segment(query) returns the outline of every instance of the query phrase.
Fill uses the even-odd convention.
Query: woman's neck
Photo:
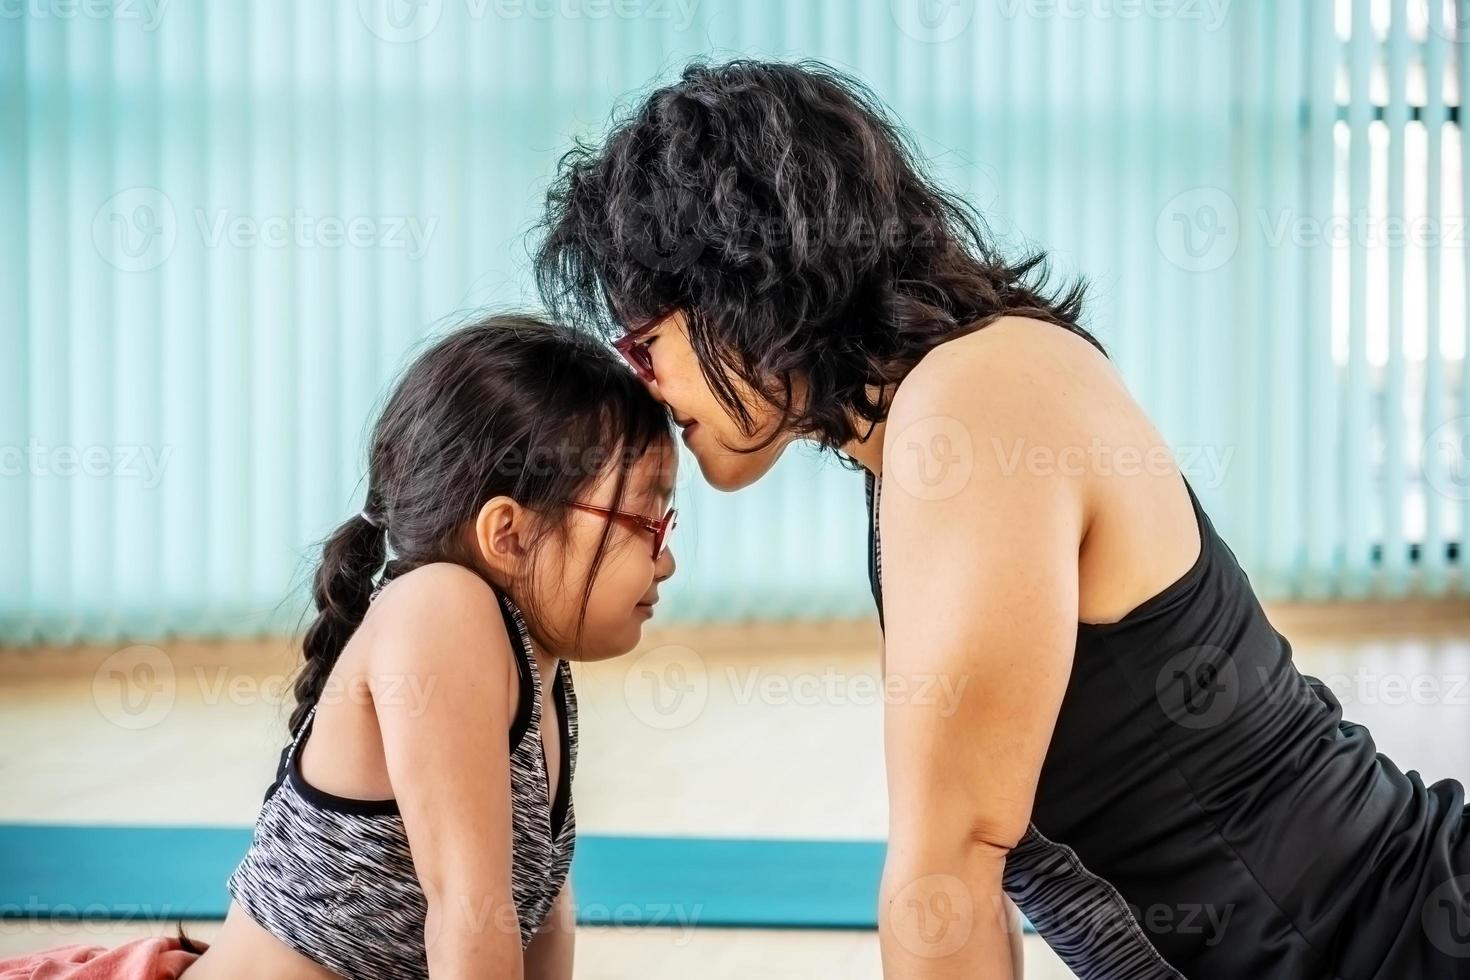
[[[881,476],[886,422],[886,418],[875,424],[861,417],[853,417],[854,432],[864,433],[866,437],[855,437],[840,448],[875,476]],[[886,387],[868,385],[865,391],[873,403],[883,405],[885,417],[892,398],[885,398]]]
[[[842,445],[842,450],[876,476],[881,475],[886,421],[879,421],[865,438],[856,438]],[[868,423],[859,423],[859,428],[866,432]]]

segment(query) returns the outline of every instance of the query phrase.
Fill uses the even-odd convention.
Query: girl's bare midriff
[[[183,972],[191,980],[257,980],[263,976],[276,980],[339,980],[339,975],[329,970],[289,947],[263,929],[232,901],[221,931],[202,956]]]

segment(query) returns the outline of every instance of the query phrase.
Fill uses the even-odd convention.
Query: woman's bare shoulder
[[[891,407],[889,433],[899,432],[909,425],[929,425],[935,418],[954,419],[973,438],[1019,438],[1057,450],[1088,441],[1099,419],[1125,408],[1130,399],[1110,361],[1082,336],[1053,324],[1022,317],[1004,317],[978,330],[947,342],[929,352],[911,371],[899,387]]]
[[[1001,317],[985,326],[937,347],[916,366],[915,370],[970,372],[988,367],[998,375],[1016,378],[1036,377],[1049,378],[1067,374],[1083,377],[1094,375],[1116,380],[1118,375],[1113,363],[1083,335],[1062,326],[1028,317],[1011,315]]]

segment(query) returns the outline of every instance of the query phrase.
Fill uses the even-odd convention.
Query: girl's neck
[[[547,653],[533,642],[532,647],[533,656],[542,685],[543,699],[550,696],[551,685],[554,683],[560,658],[554,654]]]

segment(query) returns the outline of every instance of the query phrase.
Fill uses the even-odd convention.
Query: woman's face
[[[634,346],[643,350],[634,352],[635,365],[651,371],[653,379],[643,378],[650,392],[668,407],[682,431],[682,439],[698,463],[708,484],[727,492],[749,486],[770,470],[794,437],[785,433],[757,453],[742,453],[735,450],[760,444],[779,425],[780,412],[751,388],[735,378],[734,383],[741,402],[756,424],[756,432],[746,433],[709,387],[688,336],[686,319],[682,311],[675,311],[638,337]]]

